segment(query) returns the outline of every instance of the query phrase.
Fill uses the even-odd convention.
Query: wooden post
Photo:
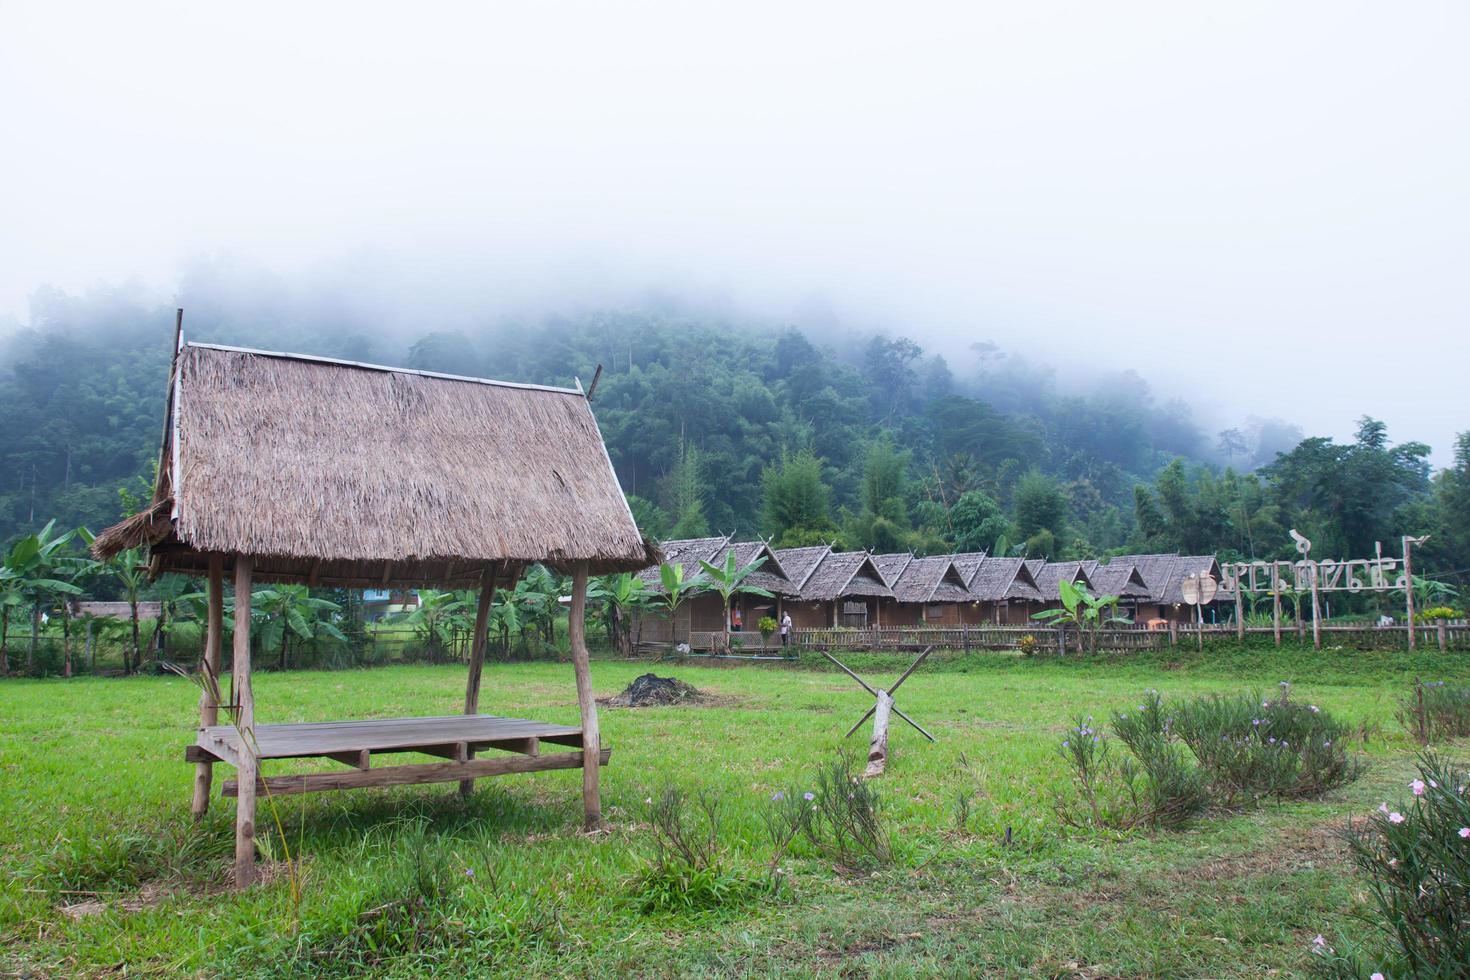
[[[253,563],[249,556],[235,555],[235,608],[233,642],[232,695],[236,713],[235,726],[241,732],[242,750],[238,768],[238,791],[236,822],[235,887],[241,890],[253,883],[255,876],[255,824],[257,783],[259,764],[255,754],[250,638],[251,594]]]
[[[1441,653],[1446,652],[1447,648],[1447,625],[1445,621],[1441,619],[1437,624],[1437,634],[1438,646]]]
[[[1273,634],[1275,646],[1279,648],[1281,645],[1281,605],[1279,588],[1276,588],[1273,583]]]
[[[488,624],[497,584],[496,568],[490,565],[482,573],[470,655],[464,711],[466,715],[477,715],[482,671],[488,640]],[[459,791],[462,796],[468,796],[473,792],[474,780],[468,779],[459,782]],[[473,757],[473,752],[468,750],[466,758]]]
[[[1171,618],[1168,623],[1169,639],[1171,648],[1177,646],[1178,640],[1178,623]]]
[[[601,828],[600,787],[600,737],[597,712],[590,676],[589,656],[585,641],[585,612],[588,571],[587,563],[583,562],[575,566],[568,624],[569,643],[574,667],[583,741],[583,772],[584,828],[589,831]],[[728,630],[728,609],[725,624]]]
[[[223,625],[223,555],[210,554],[207,581],[207,614],[205,644],[202,667],[203,683],[200,698],[200,729],[218,724],[222,635]],[[212,779],[212,761],[200,761],[196,766],[192,812],[195,821],[202,820],[207,812]]]
[[[1321,650],[1320,617],[1320,611],[1317,568],[1313,564],[1310,568],[1310,584],[1312,607],[1312,621],[1313,643],[1314,649]]]
[[[1237,573],[1235,585],[1235,600],[1236,632],[1238,642],[1243,642],[1245,637],[1244,607],[1241,583],[1241,575]]]
[[[880,689],[877,693],[877,697],[874,715],[874,726],[864,774],[864,778],[873,778],[882,774],[886,766],[888,731],[890,714],[894,701],[888,692]]]
[[[1406,607],[1408,631],[1408,648],[1412,653],[1416,644],[1415,615],[1413,591],[1413,579],[1411,563],[1411,546],[1409,537],[1405,536],[1402,539],[1405,586]]]

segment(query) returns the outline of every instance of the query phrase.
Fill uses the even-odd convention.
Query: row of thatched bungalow
[[[945,627],[1030,624],[1035,613],[1060,605],[1060,581],[1083,585],[1094,595],[1118,595],[1120,610],[1137,624],[1165,625],[1194,619],[1194,609],[1185,604],[1181,584],[1188,575],[1208,574],[1220,581],[1220,567],[1214,557],[1167,554],[1118,556],[1105,564],[1095,561],[1049,561],[991,556],[980,552],[921,557],[907,553],[875,554],[865,551],[837,551],[827,545],[774,550],[762,541],[736,542],[721,536],[662,542],[666,562],[683,565],[687,575],[698,571],[701,560],[721,567],[732,550],[739,565],[765,559],[746,582],[772,594],[770,598],[750,594],[738,596],[732,604],[730,629],[756,634],[760,618],[790,615],[794,629],[847,628],[887,628],[926,625]],[[648,614],[637,624],[638,641],[645,643],[687,642],[698,648],[701,634],[717,634],[725,628],[723,603],[718,594],[705,592],[681,604],[673,622]],[[658,569],[648,569],[640,576],[650,588],[660,589]],[[1233,603],[1233,595],[1221,592],[1215,603]]]

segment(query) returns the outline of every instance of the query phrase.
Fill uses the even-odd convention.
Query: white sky
[[[135,277],[167,300],[188,263],[221,257],[296,278],[340,278],[369,255],[371,295],[411,311],[431,296],[556,305],[562,297],[653,286],[712,291],[765,311],[799,310],[815,297],[840,312],[953,351],[981,338],[1066,366],[1137,367],[1162,394],[1186,393],[1214,427],[1253,414],[1285,416],[1313,433],[1346,436],[1364,411],[1386,419],[1394,436],[1430,441],[1443,464],[1454,430],[1470,428],[1463,378],[1470,360],[1470,7],[1463,3],[880,3],[511,2],[465,4],[0,3],[0,316],[27,320],[27,297],[43,283],[74,291]]]

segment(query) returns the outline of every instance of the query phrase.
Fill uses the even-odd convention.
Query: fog
[[[828,4],[546,3],[481,5],[253,4],[69,5],[9,2],[0,7],[0,318],[26,324],[34,291],[123,283],[170,301],[199,270],[228,268],[239,288],[315,295],[321,311],[408,331],[666,297],[771,321],[909,335],[962,365],[978,339],[1057,365],[1066,380],[1133,367],[1164,397],[1184,395],[1209,431],[1253,415],[1286,417],[1310,433],[1345,437],[1363,412],[1385,419],[1395,438],[1429,441],[1444,465],[1454,431],[1470,427],[1463,386],[1470,307],[1470,134],[1470,9],[1463,4]]]

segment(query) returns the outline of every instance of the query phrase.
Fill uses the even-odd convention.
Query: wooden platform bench
[[[256,792],[283,795],[333,790],[464,781],[505,774],[583,767],[583,731],[579,728],[522,719],[478,714],[254,726],[254,753],[248,753],[238,728],[218,724],[200,729],[196,743],[185,750],[187,762],[225,762],[238,768],[252,755],[261,762],[280,759],[327,758],[352,767],[344,771],[269,776],[257,779]],[[394,753],[418,753],[443,758],[442,762],[408,764],[371,768],[371,756]],[[220,795],[232,798],[240,793],[237,779],[223,780]],[[493,748],[512,754],[477,759],[476,754]],[[576,751],[542,752],[543,745],[565,746]],[[599,765],[607,765],[612,749],[600,749]]]

